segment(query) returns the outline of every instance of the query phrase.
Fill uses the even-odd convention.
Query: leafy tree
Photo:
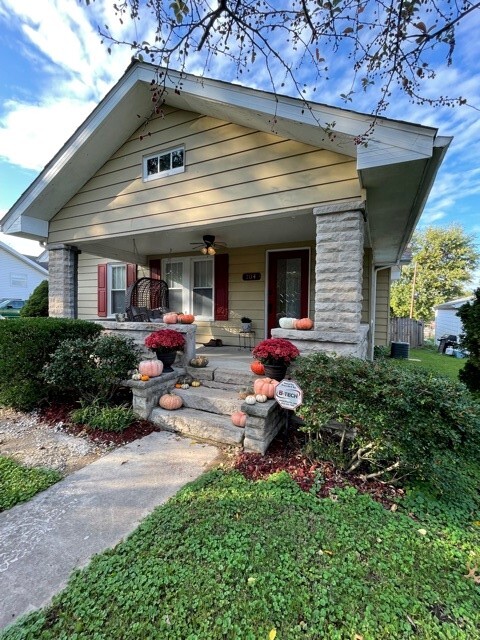
[[[464,330],[464,334],[461,335],[461,346],[469,352],[468,360],[463,368],[459,373],[459,377],[472,392],[480,392],[480,287],[475,292],[475,298],[471,303],[467,303],[461,306],[457,314],[461,319]]]
[[[48,317],[48,296],[49,290],[48,285],[48,281],[44,280],[37,286],[28,299],[24,307],[20,311],[20,316],[25,317]]]
[[[219,58],[223,64],[230,64],[238,78],[244,73],[267,74],[275,93],[287,83],[292,83],[302,95],[315,90],[319,82],[327,79],[338,62],[347,60],[352,70],[351,86],[340,97],[350,102],[354,93],[377,86],[379,93],[375,116],[385,110],[395,87],[406,93],[413,103],[450,106],[467,103],[465,97],[441,95],[434,97],[428,96],[427,83],[433,80],[444,64],[451,65],[453,61],[458,24],[479,10],[480,3],[466,0],[460,3],[455,0],[404,0],[400,1],[378,0],[250,0],[139,0],[112,1],[113,12],[121,22],[122,39],[117,39],[107,24],[98,30],[110,46],[122,44],[130,47],[135,57],[148,60],[167,68],[174,67],[181,71],[199,67],[209,71]],[[132,23],[133,36],[128,38],[128,20]],[[308,76],[308,84],[303,82],[305,69]],[[88,6],[96,0],[84,0]]]
[[[462,227],[457,224],[446,228],[436,227],[429,227],[414,234],[411,245],[412,253],[412,263],[402,269],[401,278],[392,285],[391,298],[391,306],[393,314],[398,317],[409,317],[413,298],[413,318],[423,320],[431,320],[434,314],[433,307],[449,300],[459,298],[468,294],[467,286],[470,282],[475,268],[480,258],[480,253],[476,250],[473,236],[466,234]]]

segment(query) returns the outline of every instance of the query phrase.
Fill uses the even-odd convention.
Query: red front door
[[[271,330],[279,326],[278,322],[281,317],[289,317],[300,318],[308,316],[309,261],[309,249],[268,252],[268,291],[267,336],[271,335]]]

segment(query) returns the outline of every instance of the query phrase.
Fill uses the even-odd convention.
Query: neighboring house
[[[171,309],[195,313],[199,343],[214,337],[235,345],[242,315],[252,318],[256,342],[269,334],[294,338],[304,351],[322,349],[364,357],[373,354],[373,344],[388,344],[390,270],[399,262],[416,225],[451,139],[439,136],[436,129],[379,117],[366,146],[356,142],[370,128],[371,116],[322,105],[171,71],[162,76],[163,87],[155,88],[156,68],[136,61],[3,218],[2,232],[48,242],[51,316],[113,319],[115,311],[123,311],[125,287],[143,273],[168,281]],[[314,331],[297,333],[277,328],[280,316],[311,317],[315,322]],[[152,91],[160,93],[161,113],[152,116]]]
[[[10,298],[14,299],[27,300],[33,291],[43,280],[48,279],[48,271],[40,265],[33,259],[21,254],[3,242],[0,242],[0,298]]]
[[[442,336],[451,335],[459,336],[463,331],[463,326],[461,321],[457,314],[460,307],[468,302],[472,301],[474,297],[470,296],[459,299],[448,301],[435,307],[435,340],[438,341]]]

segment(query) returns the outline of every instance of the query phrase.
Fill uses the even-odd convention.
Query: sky
[[[88,8],[77,0],[0,0],[0,218],[6,213],[47,163],[122,75],[130,62],[132,51],[127,47],[114,47],[110,55],[98,36],[97,25],[108,24],[120,38],[132,27],[128,23],[120,24],[113,14],[110,0],[97,0]],[[473,235],[480,251],[480,59],[478,43],[480,28],[480,10],[462,22],[458,32],[454,63],[451,67],[441,66],[430,90],[439,94],[453,93],[466,96],[471,106],[435,108],[413,104],[401,93],[394,94],[386,116],[438,128],[440,135],[454,136],[453,141],[438,175],[418,227],[460,224],[466,232]],[[375,103],[375,93],[356,93],[347,105],[338,97],[350,88],[351,69],[348,61],[338,56],[330,69],[330,79],[321,85],[313,97],[320,102],[368,113]],[[0,240],[29,255],[39,255],[43,249],[38,243],[0,234]],[[271,91],[267,73],[256,70],[241,77],[241,84]],[[223,60],[216,59],[205,76],[236,82],[232,69]],[[201,75],[203,71],[201,60],[192,55],[188,71]],[[281,92],[297,97],[294,87],[287,83]],[[308,81],[308,67],[300,70],[299,77]],[[147,38],[151,34],[137,32],[133,37]],[[475,276],[475,286],[480,285],[480,269]]]

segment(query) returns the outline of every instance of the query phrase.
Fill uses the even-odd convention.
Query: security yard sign
[[[284,379],[275,387],[275,399],[282,408],[293,410],[302,404],[303,400],[303,392],[299,386],[293,381]]]

